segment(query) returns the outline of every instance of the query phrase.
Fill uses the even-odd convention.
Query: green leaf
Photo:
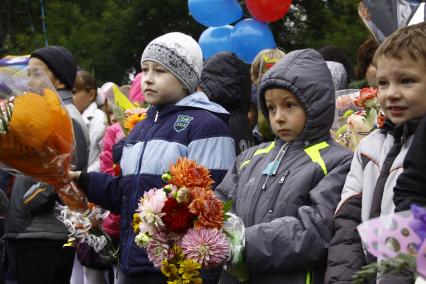
[[[233,205],[233,201],[231,200],[229,200],[225,202],[224,205],[224,212],[226,213],[231,211]]]

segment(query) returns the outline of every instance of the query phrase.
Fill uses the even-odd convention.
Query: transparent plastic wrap
[[[378,91],[374,88],[364,88],[362,89],[353,89],[341,90],[336,92],[336,116],[333,133],[337,142],[350,149],[354,150],[362,139],[370,133],[373,128],[380,127],[384,120],[379,123],[379,119],[383,116],[379,116],[380,108],[377,98]]]
[[[228,212],[226,214],[228,218],[227,219],[224,224],[223,230],[228,238],[230,247],[230,258],[225,268],[227,272],[234,276],[238,281],[243,282],[247,281],[249,278],[249,272],[244,260],[245,238],[245,227],[242,219],[232,213]]]
[[[108,216],[109,212],[89,202],[85,211],[78,211],[74,210],[68,206],[63,206],[59,204],[56,205],[56,209],[61,212],[58,218],[63,223],[70,233],[68,242],[70,246],[79,243],[86,243],[96,251],[102,257],[111,263],[115,262],[118,257],[118,246],[112,242],[111,238],[102,229],[102,221]]]
[[[33,68],[29,70],[23,70],[12,74],[6,73],[0,73],[0,167],[7,170],[13,174],[24,174],[44,183],[54,186],[63,202],[73,208],[81,208],[78,210],[85,210],[87,201],[81,191],[77,190],[75,186],[63,183],[71,166],[72,155],[74,148],[74,138],[72,120],[65,106],[46,75],[40,68]]]

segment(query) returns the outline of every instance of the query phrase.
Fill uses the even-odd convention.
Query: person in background
[[[322,56],[326,62],[329,69],[332,74],[333,82],[336,91],[339,90],[346,89],[349,83],[351,83],[353,79],[353,73],[352,66],[349,59],[343,51],[339,48],[335,46],[331,45],[327,45],[320,48],[318,51]]]
[[[262,112],[258,112],[259,108],[258,88],[261,79],[264,74],[277,62],[283,57],[285,56],[285,52],[278,48],[272,49],[266,49],[259,52],[256,56],[252,63],[250,71],[252,84],[252,97],[251,95],[252,106],[255,106],[257,112],[249,112],[249,118],[251,126],[253,120],[255,127],[253,131],[258,144],[274,140],[275,136],[269,124],[263,115]]]
[[[235,54],[227,52],[222,52],[216,54],[207,60],[204,64],[199,85],[199,89],[206,94],[209,99],[225,108],[230,114],[228,124],[235,143],[235,149],[237,155],[254,145],[254,137],[250,128],[248,118],[248,113],[250,105],[251,86],[250,73],[244,62],[239,59]]]
[[[376,68],[373,61],[374,54],[378,47],[377,42],[373,38],[369,37],[358,49],[357,54],[357,62],[355,68],[355,81],[350,84],[350,88],[361,89],[367,87],[377,87],[376,72]]]
[[[75,85],[73,91],[73,100],[74,104],[82,115],[84,121],[89,131],[90,144],[88,172],[100,172],[100,163],[99,158],[102,148],[102,141],[107,125],[107,117],[104,111],[100,109],[105,103],[105,98],[97,94],[97,82],[93,75],[84,70],[78,70]],[[91,283],[97,283],[99,284],[106,283],[108,274],[107,270],[109,265],[103,263],[101,258],[86,242],[78,245],[76,257],[74,264],[71,282],[76,284]]]
[[[75,248],[63,246],[68,240],[68,231],[64,224],[57,219],[60,212],[55,208],[55,204],[59,199],[53,187],[41,183],[37,183],[29,177],[18,176],[13,188],[7,215],[4,239],[6,240],[11,273],[15,272],[15,276],[19,284],[49,283],[56,284],[69,283],[75,254]],[[79,111],[72,102],[72,91],[74,87],[77,70],[77,64],[73,55],[66,48],[59,46],[51,46],[36,50],[31,55],[28,67],[29,87],[34,89],[45,87],[44,83],[46,78],[57,91],[71,117],[74,131],[75,148],[72,157],[72,170],[87,170],[88,152],[90,142],[86,126]]]
[[[96,171],[96,172],[100,171],[99,156],[102,149],[102,141],[107,125],[107,117],[104,111],[100,109],[105,103],[105,98],[97,95],[97,85],[96,80],[93,75],[83,70],[78,70],[75,85],[73,92],[73,101],[75,105],[80,112],[87,126],[89,131],[90,145],[88,165],[88,172]]]

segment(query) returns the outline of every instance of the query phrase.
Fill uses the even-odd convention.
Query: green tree
[[[112,81],[122,84],[128,82],[128,74],[139,70],[141,53],[149,41],[162,34],[174,31],[179,31],[192,35],[196,40],[205,28],[190,17],[186,1],[182,0],[62,0],[52,0],[44,1],[45,19],[41,17],[41,2],[28,0],[2,0],[0,4],[0,56],[8,54],[28,54],[45,44],[45,35],[43,31],[43,19],[47,29],[47,38],[49,45],[64,45],[76,56],[81,67],[94,73],[99,82]],[[283,19],[270,25],[278,44],[287,51],[299,48],[311,47],[316,48],[330,44],[340,47],[354,60],[357,48],[368,35],[357,15],[358,0],[294,0],[292,9]],[[251,17],[246,9],[244,17]]]

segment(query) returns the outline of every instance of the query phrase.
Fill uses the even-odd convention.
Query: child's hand
[[[72,181],[77,181],[79,178],[81,174],[81,171],[75,171],[77,172],[71,171],[69,171],[67,175],[64,179],[65,180],[63,180],[65,184],[67,184],[71,182]]]

